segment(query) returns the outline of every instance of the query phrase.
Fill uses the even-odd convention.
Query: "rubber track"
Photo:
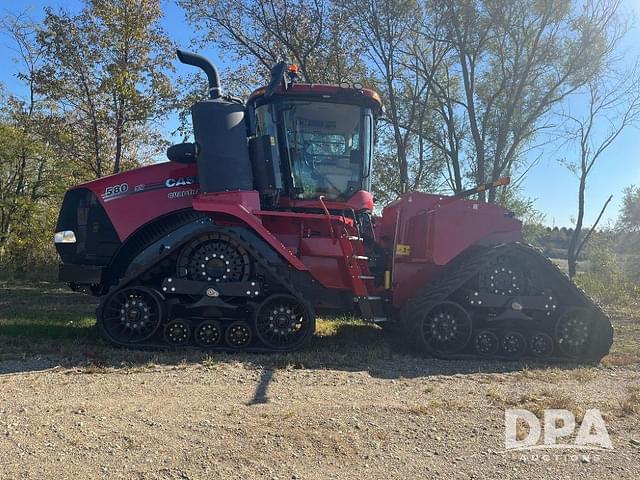
[[[122,342],[109,338],[105,340],[118,347],[142,350],[149,350],[202,351],[236,353],[240,352],[257,353],[287,353],[301,348],[306,342],[299,345],[295,348],[286,350],[252,346],[238,349],[222,345],[210,347],[201,347],[193,344],[174,346],[163,343],[131,342]],[[314,319],[313,331],[315,328],[315,314],[312,308],[291,283],[278,273],[262,254],[250,244],[248,240],[234,228],[221,228],[215,230],[215,233],[222,233],[233,238],[252,256],[253,260],[262,266],[273,278],[279,282],[281,287],[285,289],[308,307]],[[145,271],[133,277],[125,277],[104,296],[101,303],[118,290],[135,284],[135,280],[153,268],[155,264],[148,267]],[[247,321],[253,330],[252,320]],[[311,338],[314,332],[311,332],[307,340]],[[101,309],[98,307],[97,312]]]
[[[593,329],[588,346],[580,357],[556,356],[544,358],[532,356],[523,356],[516,359],[502,355],[487,356],[467,353],[443,354],[434,354],[437,358],[450,359],[470,359],[527,360],[557,362],[597,362],[608,353],[613,339],[613,329],[607,316],[597,304],[581,289],[577,286],[549,259],[532,246],[516,243],[498,245],[491,247],[474,247],[454,260],[439,277],[425,286],[420,293],[410,300],[401,313],[401,321],[408,340],[420,350],[424,351],[424,346],[421,342],[422,334],[422,312],[443,301],[447,300],[479,273],[483,267],[488,265],[500,255],[511,254],[517,258],[525,255],[537,262],[545,280],[552,279],[549,283],[562,284],[562,288],[568,289],[572,298],[568,302],[565,295],[561,299],[564,304],[586,308],[593,312]]]

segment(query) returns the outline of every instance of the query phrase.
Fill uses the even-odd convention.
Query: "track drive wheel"
[[[420,342],[427,352],[437,355],[444,355],[457,353],[466,347],[471,337],[472,331],[472,321],[469,315],[463,307],[454,302],[449,301],[445,301],[434,305],[423,314],[420,331]]]
[[[531,271],[526,268],[521,259],[513,255],[506,254],[499,256],[481,270],[479,277],[479,287],[481,291],[492,294],[505,296],[520,295],[526,295],[530,294],[531,286]]]
[[[160,293],[153,289],[142,286],[133,286],[112,292],[100,304],[97,314],[97,325],[102,336],[113,343],[123,345],[141,343],[154,335],[165,318],[166,314],[164,299]]]
[[[310,307],[305,303],[293,296],[284,294],[276,294],[268,297],[257,308],[254,315],[254,323],[257,337],[268,348],[279,350],[292,350],[301,346],[315,331],[315,317]]]
[[[193,280],[215,282],[236,282],[245,281],[249,278],[251,271],[251,260],[246,250],[230,236],[215,233],[194,239],[183,248],[177,260],[177,274],[179,278],[187,278]]]

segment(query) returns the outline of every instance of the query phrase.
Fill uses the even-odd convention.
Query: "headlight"
[[[72,231],[59,231],[61,232],[56,232],[54,236],[54,243],[58,244],[59,243],[76,243],[76,237],[74,232]]]

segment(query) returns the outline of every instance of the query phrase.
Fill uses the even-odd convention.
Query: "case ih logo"
[[[180,177],[176,179],[170,178],[165,181],[165,187],[170,188],[191,185],[197,182],[197,177],[187,176],[189,177]]]
[[[544,409],[544,434],[540,422],[534,413],[521,409],[507,409],[505,413],[505,447],[507,451],[520,451],[554,449],[596,450],[609,450],[613,448],[605,423],[598,409],[586,410],[573,443],[559,443],[559,439],[573,436],[577,426],[574,414],[570,411],[562,409]],[[541,435],[544,443],[539,443]],[[526,423],[527,429],[523,428]]]

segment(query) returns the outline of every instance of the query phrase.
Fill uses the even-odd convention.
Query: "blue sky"
[[[640,185],[640,130],[632,128],[624,132],[603,156],[595,168],[588,186],[586,224],[594,220],[607,197],[612,193],[614,197],[603,221],[615,219],[619,210],[623,188],[632,184]],[[546,223],[550,225],[570,226],[576,210],[577,178],[557,161],[563,156],[570,158],[571,151],[560,150],[556,147],[548,147],[542,152],[536,152],[535,156],[541,153],[541,160],[537,167],[532,169],[523,182],[524,193],[535,200],[536,207],[546,215]],[[46,6],[67,8],[72,11],[79,9],[81,4],[80,0],[0,0],[0,14],[26,12],[36,20],[42,18],[42,9]],[[163,8],[165,12],[165,28],[172,39],[179,44],[188,48],[192,33],[184,18],[183,12],[174,4],[173,0],[163,0]],[[18,67],[11,59],[12,54],[9,50],[9,54],[0,55],[0,81],[10,92],[20,93],[20,84],[15,77]],[[625,55],[630,61],[640,53],[640,26],[636,23],[625,40],[624,49]],[[625,16],[640,18],[640,0],[623,0],[623,9]],[[215,60],[218,58],[218,53],[212,45],[211,49],[200,52]],[[6,38],[0,37],[0,47],[6,53],[10,44]],[[572,110],[580,108],[579,100],[574,100],[574,104],[569,106]]]

